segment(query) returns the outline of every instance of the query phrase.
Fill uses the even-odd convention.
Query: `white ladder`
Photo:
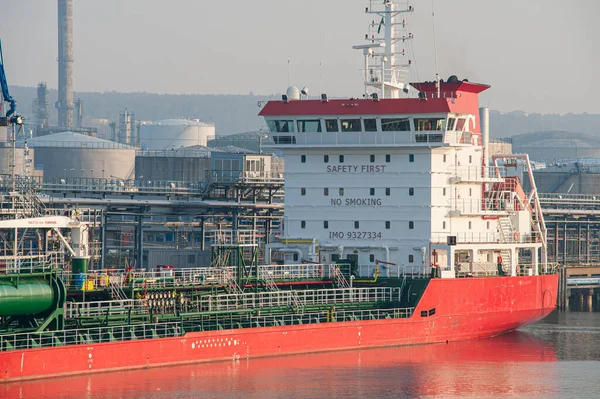
[[[266,287],[268,291],[278,291],[279,289],[274,280],[272,275],[268,272],[263,273],[263,279],[266,284]]]
[[[342,288],[350,288],[350,286],[347,280],[341,271],[338,265],[334,266],[334,278],[338,285]]]
[[[504,244],[505,243],[512,243],[516,242],[513,235],[514,235],[512,224],[509,217],[505,216],[503,216],[499,218],[500,231],[503,239]]]
[[[113,300],[127,300],[128,298],[127,296],[120,285],[115,283],[109,279],[109,283],[108,285],[110,289]]]

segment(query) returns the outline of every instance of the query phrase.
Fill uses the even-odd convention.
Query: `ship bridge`
[[[440,92],[438,93],[434,82],[412,83],[413,87],[419,90],[419,98],[381,99],[374,95],[369,98],[329,99],[323,94],[320,100],[292,100],[284,95],[281,101],[269,101],[259,114],[266,120],[275,143],[272,147],[335,146],[351,147],[356,146],[443,146],[482,145],[480,134],[481,130],[478,115],[478,94],[490,86],[464,81],[458,81],[451,83],[440,83]]]

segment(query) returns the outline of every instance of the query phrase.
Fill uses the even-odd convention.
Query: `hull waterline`
[[[408,318],[265,327],[188,333],[179,337],[151,339],[9,351],[0,352],[0,381],[4,382],[109,371],[149,368],[180,364],[317,352],[385,346],[410,345],[483,338],[501,334],[540,320],[554,310],[558,283],[558,275],[474,278],[462,279],[432,279],[412,316]]]

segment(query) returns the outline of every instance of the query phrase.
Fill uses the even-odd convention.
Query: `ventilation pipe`
[[[489,177],[489,145],[490,141],[489,132],[489,107],[482,107],[479,109],[480,117],[480,122],[482,135],[483,147],[483,177],[485,178]]]

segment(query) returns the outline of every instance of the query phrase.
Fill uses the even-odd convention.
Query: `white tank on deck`
[[[170,119],[144,123],[140,126],[140,144],[142,149],[155,150],[176,149],[181,147],[198,146],[206,146],[208,138],[213,138],[215,135],[215,125],[198,121],[200,120],[178,119]]]

